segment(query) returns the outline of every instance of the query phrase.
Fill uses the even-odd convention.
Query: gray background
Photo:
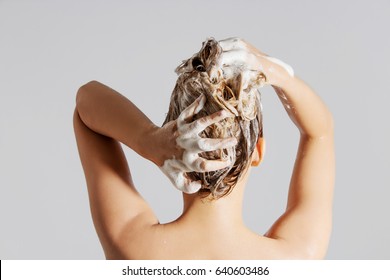
[[[200,49],[202,40],[211,35],[218,39],[234,36],[245,38],[265,52],[292,64],[297,75],[309,83],[326,102],[334,115],[336,127],[337,172],[334,211],[334,227],[327,259],[390,259],[389,197],[390,193],[390,151],[389,102],[390,56],[389,51],[390,1],[102,1],[0,1],[0,259],[100,259],[104,257],[91,220],[85,183],[73,133],[72,122],[76,90],[85,82],[95,79],[107,84],[127,96],[156,123],[161,124],[167,111],[169,98],[176,79],[173,69],[184,59]],[[244,219],[249,227],[263,234],[284,209],[289,181],[298,141],[298,133],[271,89],[263,89],[263,99],[267,153],[263,165],[252,172],[245,199]],[[157,168],[127,149],[126,153],[138,188],[151,205],[163,223],[176,218],[181,212],[181,196]]]

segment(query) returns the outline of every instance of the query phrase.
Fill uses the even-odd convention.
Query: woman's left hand
[[[229,76],[229,73],[235,73],[235,69],[240,69],[241,72],[246,70],[250,73],[260,71],[266,76],[266,84],[275,86],[279,86],[281,81],[286,75],[290,77],[294,76],[294,71],[292,67],[284,62],[276,58],[268,56],[249,43],[239,38],[230,38],[219,41],[219,43],[223,50],[222,59],[222,63],[225,75]]]
[[[187,172],[205,172],[218,170],[228,167],[232,163],[228,160],[207,160],[199,156],[199,153],[232,147],[236,145],[238,141],[234,138],[218,139],[203,138],[198,135],[210,125],[232,116],[231,113],[224,110],[219,111],[209,116],[203,117],[192,122],[188,121],[203,108],[206,98],[202,95],[181,113],[177,120],[169,122],[161,128],[157,130],[153,138],[159,142],[159,148],[158,156],[154,161],[171,181],[178,190],[188,193],[193,193],[197,191],[201,188],[200,182],[191,181],[186,175]]]

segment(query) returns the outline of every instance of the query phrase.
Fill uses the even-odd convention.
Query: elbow
[[[76,110],[78,113],[80,117],[85,123],[88,122],[89,118],[88,116],[89,114],[87,113],[90,107],[91,100],[90,95],[91,97],[91,92],[94,92],[93,88],[96,88],[96,85],[100,83],[98,82],[93,80],[83,85],[77,90],[76,97]]]
[[[89,94],[87,93],[90,92],[91,92],[91,88],[97,87],[95,86],[101,83],[97,82],[99,81],[93,80],[92,80],[83,85],[77,90],[76,97],[76,104],[77,104],[83,100],[85,99],[85,95]]]

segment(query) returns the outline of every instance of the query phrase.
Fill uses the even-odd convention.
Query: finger
[[[184,187],[190,183],[191,182],[188,182],[189,179],[184,176],[184,172],[180,169],[176,168],[171,165],[168,169],[169,170],[163,170],[164,174],[166,174],[169,179],[174,186],[176,188],[181,191],[182,191],[186,188]]]
[[[197,134],[201,132],[209,126],[222,120],[228,117],[233,117],[234,115],[229,112],[225,110],[221,110],[208,116],[206,116],[196,120],[190,124],[190,130]]]
[[[219,41],[220,46],[222,47],[223,51],[228,51],[232,50],[241,49],[245,48],[245,42],[239,38],[235,37],[231,38],[229,38],[222,40]]]
[[[207,172],[214,171],[228,167],[231,165],[231,161],[229,159],[225,160],[207,160],[203,158],[199,157],[199,158],[195,160],[192,164],[192,169],[196,172]]]
[[[201,187],[201,182],[199,181],[192,181],[188,178],[186,177],[184,172],[179,172],[172,175],[175,175],[173,176],[172,176],[171,180],[176,188],[180,191],[184,192],[185,193],[189,193],[189,194],[197,192]]]
[[[183,191],[184,187],[186,183],[186,179],[183,172],[172,172],[169,177],[171,181],[176,188],[181,191]]]
[[[246,64],[248,61],[248,53],[247,51],[238,49],[239,50],[233,50],[224,52],[222,55],[222,63],[223,67],[228,66],[233,66],[231,65],[237,66]]]
[[[244,50],[233,50],[235,51],[230,51],[222,54],[222,68],[225,73],[225,68],[228,72],[230,70],[226,68],[229,68],[237,74],[237,73],[248,70],[253,71],[257,71],[261,70],[262,72],[262,67],[261,63],[256,55],[252,53],[248,52]]]
[[[187,179],[187,183],[184,187],[182,191],[189,194],[196,193],[201,187],[201,182],[199,181],[192,181],[189,179]]]
[[[229,138],[221,139],[218,139],[202,138],[198,140],[198,145],[200,152],[214,151],[217,150],[221,149],[225,149],[236,146],[237,144],[237,139],[233,137]]]
[[[227,138],[219,138],[213,139],[207,138],[203,138],[197,137],[199,138],[190,138],[182,139],[177,143],[180,147],[191,152],[186,153],[186,156],[183,156],[183,160],[185,158],[185,162],[191,162],[198,158],[198,153],[203,152],[213,151],[221,149],[226,149],[237,145],[237,139],[233,137]],[[180,167],[184,170],[185,170],[185,167]]]
[[[202,93],[194,102],[181,112],[181,113],[178,118],[177,123],[178,121],[178,126],[181,126],[185,124],[187,120],[197,113],[203,108],[206,101],[206,98]]]
[[[226,65],[222,67],[222,69],[223,77],[227,80],[231,79],[238,75],[238,74],[242,72],[242,69],[239,69],[241,68],[234,65]]]
[[[177,160],[167,160],[164,164],[164,166],[160,168],[165,175],[167,176],[174,186],[177,189],[183,192],[188,193],[193,193],[197,191],[201,188],[201,184],[199,180],[194,182],[189,179],[186,175],[187,174],[183,171],[183,167],[181,163],[177,165]]]

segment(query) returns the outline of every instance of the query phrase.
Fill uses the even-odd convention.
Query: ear
[[[252,157],[252,161],[251,166],[258,166],[262,162],[265,152],[265,139],[261,137],[257,140],[255,152],[254,150]]]

